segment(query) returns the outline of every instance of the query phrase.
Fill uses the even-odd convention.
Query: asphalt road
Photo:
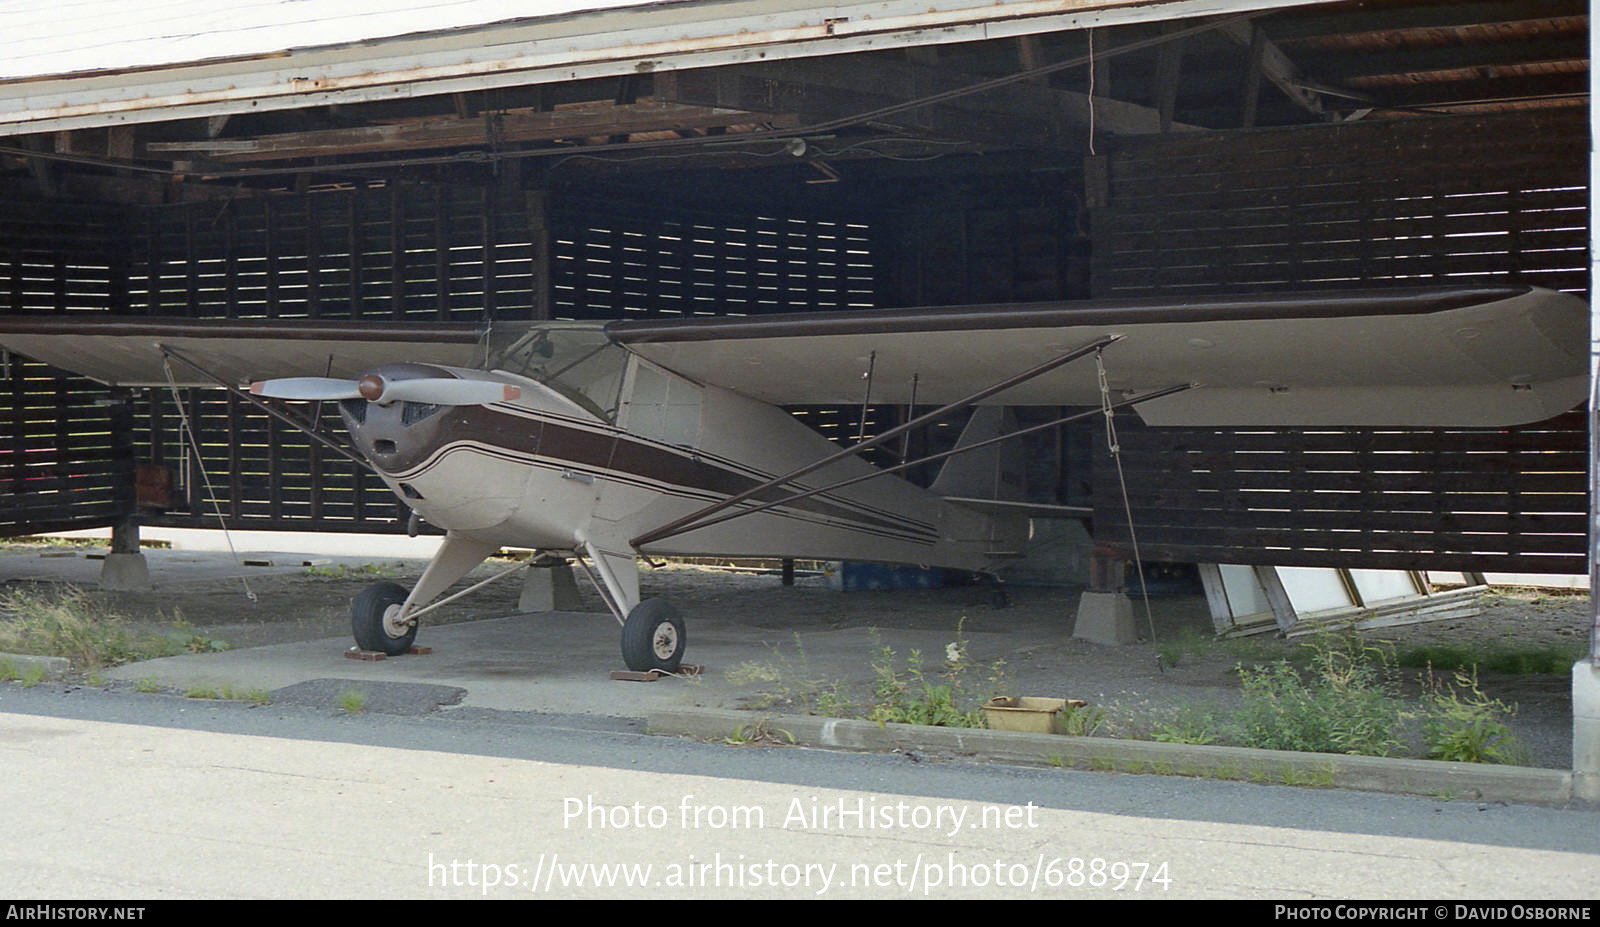
[[[924,757],[852,754],[772,745],[707,744],[646,735],[626,719],[455,708],[419,713],[407,707],[438,704],[429,693],[405,693],[358,715],[314,704],[247,705],[84,688],[0,686],[1,894],[14,898],[447,898],[451,897],[808,898],[982,897],[987,898],[1227,898],[1297,902],[1345,899],[1597,899],[1600,809],[1534,807],[1186,779],[942,761]]]

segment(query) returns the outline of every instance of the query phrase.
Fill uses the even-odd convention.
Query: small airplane
[[[278,401],[335,402],[358,453],[417,517],[445,530],[445,540],[413,588],[375,583],[352,603],[352,629],[359,648],[398,655],[412,647],[419,621],[447,589],[503,546],[573,557],[621,626],[621,656],[631,670],[677,671],[687,642],[683,618],[664,599],[640,600],[638,557],[724,555],[863,560],[947,567],[989,575],[1023,552],[1033,515],[1086,515],[1083,509],[1029,504],[1024,497],[1017,429],[1005,406],[1081,407],[1043,426],[1133,407],[1148,425],[1281,426],[1496,426],[1542,420],[1582,403],[1588,391],[1588,305],[1577,297],[1521,285],[1150,300],[1121,300],[600,322],[388,323],[292,319],[206,320],[29,315],[0,319],[0,347],[117,387],[226,387],[281,416]],[[781,404],[892,404],[938,409],[843,449],[782,410]],[[953,450],[880,470],[859,454],[969,406],[976,408]],[[933,485],[922,489],[892,473],[944,458]]]

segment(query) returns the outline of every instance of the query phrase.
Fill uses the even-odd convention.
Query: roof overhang
[[[134,48],[111,43],[86,59],[84,49],[65,47],[13,68],[14,76],[0,78],[0,135],[81,128],[413,97],[638,73],[1030,35],[1048,32],[1318,5],[1331,0],[882,0],[828,3],[783,0],[593,0],[580,0],[539,17],[496,21],[511,6],[483,1],[463,4],[455,20],[394,11],[355,19],[332,31],[309,14],[259,30],[246,44],[206,44],[198,31],[191,41],[173,41],[164,55],[143,39]],[[429,29],[394,35],[396,20]],[[0,45],[19,45],[28,38],[14,33]],[[284,12],[307,7],[284,4]]]

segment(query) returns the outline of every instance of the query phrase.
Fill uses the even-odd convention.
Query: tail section
[[[948,458],[930,489],[936,494],[959,501],[1025,502],[1027,492],[1022,439],[1002,441]],[[957,450],[1014,432],[1017,427],[1015,417],[1009,408],[1001,406],[979,406],[957,441]]]
[[[981,534],[991,558],[1009,558],[1021,556],[1030,532],[1029,514],[1012,507],[1027,508],[1023,441],[1019,438],[998,441],[948,458],[930,490],[948,501],[983,513]],[[978,407],[956,443],[957,450],[1012,434],[1016,429],[1015,417],[1008,408],[997,406]]]

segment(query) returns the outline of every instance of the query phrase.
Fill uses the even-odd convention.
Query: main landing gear
[[[495,580],[534,564],[527,561],[440,600],[440,594],[498,548],[491,544],[449,535],[411,593],[394,582],[379,582],[362,591],[351,603],[352,633],[359,649],[393,655],[408,653],[417,637],[417,617]],[[637,566],[632,553],[615,553],[587,543],[576,562],[587,574],[621,627],[620,648],[624,664],[633,672],[677,672],[681,665],[687,641],[684,621],[675,608],[663,599],[639,600]]]
[[[625,665],[632,671],[642,672],[654,670],[677,672],[687,643],[683,619],[669,603],[660,598],[643,600],[629,612],[622,625],[621,638],[621,651]]]
[[[403,587],[391,582],[379,582],[365,589],[353,600],[351,610],[353,635],[359,649],[393,655],[404,654],[411,648],[417,633],[417,626],[414,621],[402,622],[401,618],[407,593]]]

